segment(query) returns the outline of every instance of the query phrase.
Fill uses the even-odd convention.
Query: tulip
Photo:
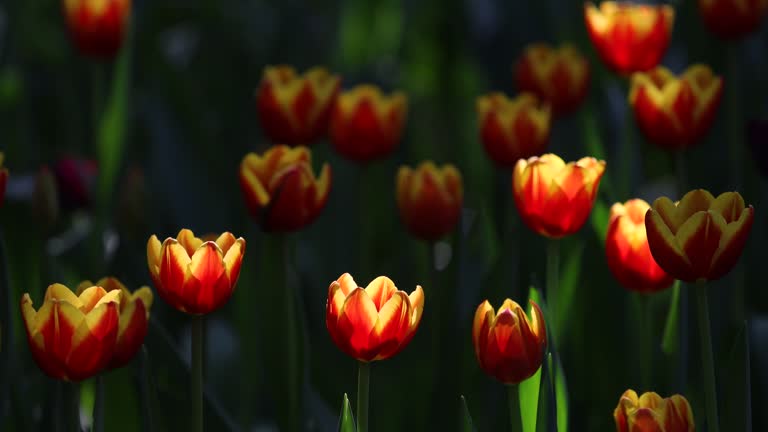
[[[521,217],[528,227],[539,234],[554,239],[560,238],[574,233],[582,227],[591,211],[597,192],[600,180],[605,170],[605,162],[591,157],[585,157],[575,162],[566,163],[555,154],[546,154],[540,157],[519,160],[515,166],[512,177],[512,185],[515,202]]]
[[[63,6],[68,28],[73,41],[82,54],[92,57],[108,59],[114,57],[122,45],[130,14],[131,0],[103,0],[99,1],[87,0],[63,0]]]
[[[481,138],[484,148],[491,159],[499,166],[510,168],[520,159],[542,154],[545,150],[549,137],[551,115],[549,105],[540,103],[536,96],[530,93],[523,93],[512,99],[507,98],[504,94],[496,92],[477,98],[477,108]]]
[[[330,137],[336,151],[341,155],[354,161],[365,162],[382,158],[390,154],[399,143],[405,121],[407,110],[407,97],[401,92],[395,92],[390,95],[384,95],[378,87],[369,85],[360,85],[349,91],[341,93],[338,97],[332,111],[330,123]]]
[[[506,299],[496,313],[488,300],[481,303],[477,309],[474,317],[472,338],[476,357],[481,368],[484,372],[505,384],[517,384],[533,375],[542,365],[547,338],[545,323],[541,310],[535,302],[530,301],[530,320],[520,305],[510,299]]]
[[[646,211],[650,208],[648,203],[640,199],[632,199],[623,204],[615,202],[610,211],[610,216],[606,239],[606,254],[609,268],[618,282],[627,289],[643,293],[650,293],[662,290],[670,286],[673,280],[656,262],[651,254],[646,233],[645,220]]]
[[[151,236],[147,245],[147,254],[149,271],[160,297],[175,308],[183,312],[195,315],[208,314],[223,305],[233,293],[239,274],[246,243],[243,238],[235,238],[230,232],[224,232],[214,241],[204,241],[196,237],[191,230],[182,229],[175,239],[170,237],[161,243],[155,234]]]
[[[434,241],[452,231],[458,223],[461,212],[463,200],[463,188],[461,175],[454,165],[448,164],[438,168],[432,161],[423,162],[415,169],[403,165],[399,168],[396,178],[396,197],[401,219],[409,232],[416,237],[428,241]]]
[[[143,286],[132,293],[117,279],[113,277],[105,277],[98,281],[95,286],[102,287],[106,292],[118,291],[122,294],[119,307],[119,322],[118,331],[113,353],[108,366],[109,370],[127,365],[141,347],[147,333],[150,314],[149,310],[153,301],[153,294],[149,287]],[[77,287],[77,294],[80,295],[94,284],[90,281],[84,281]]]
[[[119,329],[119,308],[121,291],[107,292],[103,287],[95,286],[84,289],[79,296],[62,284],[53,284],[48,287],[43,304],[39,309],[35,310],[29,294],[25,293],[22,298],[20,306],[30,348],[34,359],[43,372],[53,378],[71,381],[80,381],[93,376],[103,370],[108,364],[112,357]]]
[[[302,75],[297,75],[295,69],[289,66],[268,66],[263,73],[262,79],[256,93],[256,101],[259,118],[265,133],[273,143],[282,143],[294,146],[310,144],[326,135],[332,106],[339,90],[340,78],[329,73],[326,69],[319,67],[311,68]]]
[[[332,339],[339,349],[348,355],[362,362],[368,362],[390,358],[405,348],[413,337],[419,325],[424,305],[424,294],[420,285],[409,295],[403,291],[398,290],[393,281],[384,276],[377,277],[365,288],[359,287],[349,273],[345,273],[330,285],[326,307],[326,325]]]
[[[602,1],[599,8],[590,2],[584,5],[584,15],[588,34],[600,57],[607,66],[619,74],[648,70],[658,65],[669,45],[674,18],[674,9],[669,5],[660,5],[636,4],[627,2]]]
[[[53,164],[52,168],[58,188],[58,192],[62,208],[66,210],[76,210],[90,207],[93,200],[95,183],[98,173],[98,165],[96,160],[67,156],[59,159]]]
[[[661,268],[675,278],[687,282],[715,280],[727,274],[736,263],[743,249],[752,225],[754,209],[751,205],[747,207],[741,195],[736,192],[726,192],[716,198],[706,190],[699,189],[688,192],[679,202],[673,203],[667,196],[656,199],[644,217],[651,254]]]
[[[709,129],[714,119],[721,97],[723,86],[722,78],[713,74],[712,70],[706,65],[697,64],[690,67],[677,78],[669,70],[661,66],[645,73],[632,74],[629,101],[640,129],[650,141],[663,147],[671,149],[687,147],[698,141]]]
[[[631,389],[624,392],[620,399],[618,404],[614,411],[614,417],[617,432],[695,432],[695,426],[691,408],[686,398],[678,394],[663,399],[656,392],[647,392],[638,397],[637,393]]]
[[[311,163],[311,151],[305,147],[292,148],[282,145],[271,147],[262,157],[252,152],[245,156],[241,163],[239,177],[241,187],[246,204],[251,214],[262,226],[265,231],[276,232],[289,232],[298,230],[314,221],[319,215],[326,203],[329,195],[331,183],[331,170],[329,164],[324,164],[319,177],[315,177]]]
[[[518,90],[533,93],[550,104],[554,113],[560,115],[572,112],[581,104],[588,92],[590,76],[590,68],[588,62],[573,45],[565,43],[556,48],[544,43],[535,43],[526,47],[523,55],[518,61],[514,68],[514,77]]]
[[[7,181],[9,173],[7,169],[3,166],[4,158],[4,153],[0,151],[0,207],[3,204],[6,190]]]
[[[699,11],[708,30],[723,39],[738,39],[756,31],[768,10],[768,1],[762,0],[698,0]]]

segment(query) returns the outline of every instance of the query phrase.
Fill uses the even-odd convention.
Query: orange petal
[[[342,307],[337,325],[340,334],[347,342],[353,353],[350,353],[359,358],[368,361],[372,359],[371,352],[371,334],[375,326],[378,319],[378,313],[375,305],[365,290],[361,288],[357,288],[347,297]]]
[[[383,306],[392,296],[397,290],[393,281],[385,276],[379,276],[368,284],[368,285],[365,289],[371,299],[375,305],[377,310],[381,310]]]

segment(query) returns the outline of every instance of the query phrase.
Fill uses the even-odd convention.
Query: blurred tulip
[[[688,192],[680,201],[673,203],[668,197],[662,197],[655,200],[645,216],[645,221],[649,245],[654,258],[661,268],[675,278],[687,282],[719,279],[729,272],[736,263],[742,252],[752,225],[754,209],[750,204],[747,208],[741,195],[736,192],[724,192],[716,198],[708,191],[700,189]]]
[[[605,162],[591,157],[585,157],[575,162],[566,163],[555,154],[546,154],[540,157],[519,160],[515,166],[512,177],[512,185],[515,202],[521,217],[528,227],[539,234],[551,238],[560,238],[577,232],[585,222],[592,209],[600,181],[605,170]]]
[[[423,162],[415,169],[405,166],[399,168],[396,179],[396,197],[401,219],[410,233],[418,238],[429,241],[434,241],[454,230],[460,218],[463,200],[463,187],[461,173],[450,163],[438,169],[432,161]]]
[[[585,3],[584,14],[588,34],[600,57],[609,68],[620,74],[649,70],[659,64],[670,42],[675,13],[673,7],[669,5],[638,4],[626,2],[602,1],[598,8],[591,2]]]
[[[365,162],[385,157],[391,153],[399,143],[404,125],[407,112],[407,98],[403,92],[395,92],[390,95],[383,95],[378,87],[369,85],[360,85],[349,91],[341,93],[336,100],[331,116],[330,125],[330,137],[336,151],[343,156],[354,161]]]
[[[481,139],[487,154],[498,166],[510,168],[520,159],[542,154],[545,150],[549,139],[551,114],[550,107],[546,104],[540,103],[536,96],[530,93],[522,93],[513,99],[509,99],[502,93],[496,92],[477,98],[477,108]]]
[[[32,211],[39,224],[46,229],[52,228],[55,224],[58,218],[60,211],[60,206],[56,182],[54,177],[50,170],[47,166],[41,166],[35,179],[35,183],[32,198]]]
[[[98,281],[95,285],[102,288],[108,292],[117,291],[121,292],[121,298],[119,308],[119,321],[117,337],[111,359],[108,365],[109,369],[119,368],[129,363],[141,347],[147,333],[150,314],[149,310],[153,302],[153,294],[149,287],[143,286],[132,293],[117,279],[113,277],[105,277]],[[88,287],[95,286],[91,281],[84,281],[77,287],[77,295],[81,295]]]
[[[662,290],[671,285],[674,279],[661,269],[651,254],[646,233],[645,220],[645,214],[650,207],[648,203],[640,199],[632,199],[623,204],[615,202],[610,211],[610,216],[606,239],[606,253],[608,266],[619,283],[627,289],[644,293],[650,293]]]
[[[295,69],[289,66],[268,66],[263,73],[262,79],[256,93],[256,102],[261,125],[268,138],[275,144],[280,143],[291,145],[307,145],[325,136],[327,132],[331,109],[339,89],[340,77],[330,74],[326,69],[319,67],[311,68],[302,75],[297,75]]]
[[[533,93],[550,104],[554,113],[560,115],[572,112],[582,103],[588,93],[590,76],[590,68],[588,62],[573,45],[566,43],[556,48],[544,43],[534,43],[526,47],[523,54],[514,67],[514,77],[518,90]]]
[[[768,117],[763,119],[753,120],[747,123],[746,133],[749,146],[752,154],[752,158],[756,167],[763,177],[768,178]]]
[[[92,57],[109,59],[115,56],[122,45],[131,10],[131,0],[62,0],[68,28],[73,41],[82,54]]]
[[[723,86],[722,78],[715,75],[707,65],[696,64],[691,66],[677,78],[666,67],[660,66],[646,73],[636,73],[632,75],[629,102],[633,109],[635,118],[641,130],[650,141],[660,146],[671,149],[688,147],[698,141],[709,129],[714,119],[721,97]]]
[[[530,321],[520,305],[510,299],[506,299],[496,313],[487,300],[480,304],[475,313],[473,324],[473,342],[475,353],[481,369],[504,384],[517,384],[531,376],[538,370],[543,361],[547,338],[545,322],[541,310],[535,302],[530,302]]]
[[[332,339],[340,350],[359,361],[366,362],[390,358],[404,349],[413,337],[419,325],[424,305],[424,294],[422,288],[417,285],[416,289],[409,295],[403,291],[398,290],[393,281],[384,276],[377,277],[365,288],[359,287],[348,272],[330,284],[326,309],[326,325]]]
[[[3,166],[4,158],[4,153],[0,151],[0,207],[3,204],[6,190],[7,181],[9,173],[7,169]]]
[[[743,37],[757,30],[768,9],[768,0],[698,0],[699,11],[708,30],[723,39],[735,39]]]
[[[182,229],[176,239],[169,237],[161,244],[156,235],[151,236],[147,245],[147,252],[149,271],[160,297],[176,309],[189,314],[200,315],[208,314],[222,306],[232,296],[239,274],[246,243],[243,238],[235,238],[230,232],[224,232],[214,241],[205,241],[196,237],[191,230]]]
[[[57,182],[60,201],[63,210],[71,211],[90,207],[93,200],[93,193],[98,172],[98,164],[93,160],[66,156],[59,159],[51,166]]]
[[[667,398],[661,398],[656,392],[647,392],[638,397],[637,393],[630,389],[622,395],[618,404],[614,411],[614,417],[617,432],[695,432],[695,426],[691,408],[686,398],[678,394]]]
[[[93,376],[105,368],[112,357],[118,334],[120,291],[108,292],[103,287],[93,286],[86,289],[78,296],[61,283],[48,286],[43,304],[36,312],[29,294],[24,294],[21,301],[21,310],[31,352],[38,366],[48,375],[53,378],[71,381],[80,381]]]
[[[311,162],[311,151],[305,147],[292,148],[282,145],[272,147],[261,156],[251,152],[243,158],[240,166],[239,179],[246,205],[253,216],[266,232],[287,232],[296,231],[311,223],[317,218],[327,202],[331,185],[331,168],[326,162],[323,166],[319,177],[315,177]]]

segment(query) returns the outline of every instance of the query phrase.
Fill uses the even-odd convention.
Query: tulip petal
[[[425,297],[424,299],[424,292],[421,286],[417,286],[415,290],[409,295],[409,301],[411,306],[412,314],[411,318],[410,323],[411,332],[415,331],[416,327],[418,326],[423,313]]]
[[[369,283],[365,289],[371,299],[376,307],[376,309],[380,311],[384,305],[392,296],[397,290],[393,281],[385,276],[379,276]]]
[[[746,206],[742,196],[740,194],[732,192],[727,192],[720,195],[711,203],[710,210],[711,210],[722,215],[726,222],[730,224],[740,218]]]
[[[687,219],[685,223],[681,225],[675,237],[683,252],[687,258],[691,268],[696,274],[697,278],[704,277],[709,271],[711,264],[712,257],[717,249],[726,226],[725,221],[721,215],[708,211],[696,213]]]
[[[712,257],[711,266],[707,278],[711,280],[719,279],[732,269],[740,257],[747,240],[753,222],[754,208],[750,206],[742,211],[738,219],[728,224],[722,234],[717,249]]]
[[[196,237],[192,231],[188,229],[182,229],[179,233],[177,237],[177,241],[183,246],[187,253],[189,257],[192,257],[198,249],[203,243],[201,239]]]
[[[359,287],[354,280],[352,276],[348,273],[344,273],[337,281],[343,294],[345,298],[354,290]]]
[[[361,288],[357,288],[347,297],[340,312],[337,327],[341,338],[345,339],[350,350],[349,354],[359,359],[367,361],[371,360],[376,354],[371,352],[370,341],[370,336],[375,326],[378,319],[378,313],[375,305],[365,290]]]
[[[376,358],[386,358],[399,349],[400,342],[404,340],[409,328],[411,315],[411,307],[407,296],[403,291],[398,291],[393,294],[389,300],[380,308],[377,321],[372,336],[373,340],[372,347],[375,347],[378,352]]]
[[[220,248],[224,255],[226,255],[230,248],[237,240],[233,234],[229,232],[224,232],[218,236],[215,242]]]
[[[686,281],[693,281],[697,277],[683,252],[680,247],[676,238],[662,217],[663,214],[650,208],[646,214],[646,229],[650,251],[658,265],[673,277]]]
[[[161,259],[162,251],[162,245],[156,235],[152,235],[149,239],[147,245],[147,251],[148,267],[151,275],[156,285],[158,285],[159,277],[159,264]]]
[[[184,295],[185,284],[189,276],[188,269],[191,259],[185,249],[174,239],[168,238],[164,243],[162,257],[160,262],[159,277],[161,283],[158,286],[158,292],[168,303],[177,308],[184,304]]]
[[[223,261],[229,283],[234,287],[236,284],[239,276],[246,245],[245,239],[239,237],[226,251]]]

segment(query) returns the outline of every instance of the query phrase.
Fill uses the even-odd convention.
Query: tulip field
[[[768,276],[761,270],[768,233],[768,0],[513,2],[496,0],[242,1],[49,0],[0,2],[0,432],[271,431],[751,432],[768,430]]]

